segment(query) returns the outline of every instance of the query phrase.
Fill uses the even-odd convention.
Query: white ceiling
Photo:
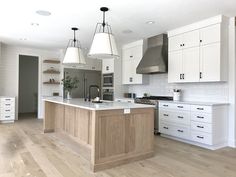
[[[111,9],[107,14],[107,20],[111,27],[118,43],[122,44],[151,36],[165,32],[169,30],[220,14],[231,16],[236,16],[236,0],[0,0],[0,40],[8,44],[28,46],[43,48],[65,48],[69,39],[72,38],[73,32],[69,29],[74,26],[78,27],[80,30],[78,34],[79,39],[83,47],[90,47],[96,23],[102,21],[102,13],[98,10],[102,6],[106,6]],[[49,11],[53,14],[47,17],[36,14],[36,10],[45,10]],[[152,25],[148,25],[144,22],[152,20],[156,22]],[[130,34],[122,33],[123,30],[131,30],[134,32]],[[32,26],[31,22],[39,23],[39,26]],[[27,40],[23,41],[19,38],[26,38]]]

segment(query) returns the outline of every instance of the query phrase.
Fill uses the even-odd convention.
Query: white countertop
[[[104,110],[121,109],[125,109],[142,108],[154,108],[154,106],[153,105],[135,104],[136,103],[121,102],[105,101],[102,103],[94,103],[86,101],[83,100],[85,99],[71,99],[69,100],[61,98],[46,98],[42,100],[46,101],[61,104],[70,106],[82,108],[92,110]]]
[[[195,105],[210,106],[218,106],[223,105],[227,105],[230,103],[222,103],[218,102],[220,103],[214,102],[203,102],[189,101],[175,101],[163,100],[158,101],[161,102],[171,103],[182,104],[186,104]]]

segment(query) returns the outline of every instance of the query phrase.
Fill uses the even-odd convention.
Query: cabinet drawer
[[[173,121],[177,123],[183,124],[190,125],[190,112],[186,112],[184,111],[182,112],[174,112],[172,116]]]
[[[201,122],[212,123],[212,114],[203,113],[193,112],[191,114],[191,120]]]
[[[186,139],[190,139],[190,127],[178,126],[174,126],[173,129],[173,135],[180,138]]]
[[[208,106],[196,105],[191,105],[191,111],[199,112],[212,113],[212,106]]]
[[[173,104],[173,109],[182,110],[189,111],[190,109],[190,105],[184,104]]]
[[[11,101],[7,102],[2,102],[0,103],[0,107],[10,106],[14,107],[15,105],[15,103]]]
[[[160,104],[159,102],[159,107],[162,108],[166,108],[170,109],[173,108],[173,104],[169,103],[161,102]]]
[[[166,121],[173,121],[172,117],[173,113],[169,111],[164,110],[160,110],[159,113],[159,119]]]
[[[11,107],[7,107],[3,109],[2,107],[0,110],[0,114],[6,114],[4,113],[8,114],[11,114],[15,112],[13,108]]]
[[[208,133],[212,133],[212,124],[199,122],[191,121],[191,128],[192,130],[204,132]]]
[[[170,135],[174,134],[171,132],[175,131],[173,130],[173,126],[165,123],[160,122],[160,127],[159,125],[160,133],[161,133],[169,135]]]
[[[192,131],[191,134],[192,141],[194,141],[205,144],[212,145],[212,135],[207,133],[195,131]]]
[[[15,115],[13,114],[0,114],[0,120],[14,120],[15,119]]]

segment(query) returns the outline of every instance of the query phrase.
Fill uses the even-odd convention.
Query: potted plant
[[[65,77],[67,78],[62,79],[62,83],[65,91],[67,92],[66,95],[67,95],[66,97],[67,99],[71,99],[71,92],[74,88],[78,88],[79,84],[79,81],[77,77],[71,78],[73,77],[67,76]]]

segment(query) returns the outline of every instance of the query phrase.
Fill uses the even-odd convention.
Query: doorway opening
[[[19,105],[19,113],[18,117],[19,119],[30,118],[37,118],[38,106],[38,73],[39,59],[37,56],[19,55]]]

